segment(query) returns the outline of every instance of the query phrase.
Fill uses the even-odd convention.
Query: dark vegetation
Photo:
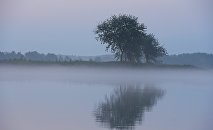
[[[202,53],[198,53],[186,54],[187,53],[183,54],[175,55],[166,56],[159,58],[160,62],[161,60],[163,64],[174,65],[191,65],[202,68],[213,68],[213,54]]]
[[[48,54],[44,54],[36,52],[37,51],[28,52],[24,54],[23,54],[19,52],[17,53],[13,51],[11,53],[9,52],[0,52],[0,61],[9,62],[53,62],[62,61],[66,61],[71,60],[66,58],[68,57],[62,58],[57,56],[57,55],[49,53]]]
[[[74,61],[71,56],[64,56],[52,54],[44,54],[34,51],[32,52],[28,52],[24,54],[23,54],[19,52],[18,53],[14,52],[8,53],[10,52],[0,52],[0,64],[20,65],[56,65],[75,66],[86,66],[105,67],[125,67],[144,68],[194,68],[193,66],[189,65],[173,65],[157,64],[137,63],[132,64],[132,63],[127,62],[123,63],[114,61],[113,60],[112,56],[109,55],[107,58],[107,56],[87,57],[87,59],[85,59],[86,57],[80,58],[82,57],[74,57],[75,59]],[[111,58],[112,58],[110,61],[108,60]]]
[[[146,63],[150,63],[155,62],[157,57],[163,56],[167,54],[166,49],[161,46],[158,41],[153,34],[147,34],[146,31],[146,27],[143,23],[139,23],[137,17],[131,15],[127,15],[126,14],[122,15],[114,15],[97,26],[95,33],[97,37],[95,38],[102,43],[100,44],[106,44],[106,51],[110,50],[114,55],[117,60],[120,60],[120,62],[140,63],[142,58]]]
[[[169,55],[157,58],[155,64],[148,64],[142,61],[142,63],[134,63],[134,64],[127,62],[123,63],[115,61],[112,55],[94,56],[68,56],[64,55],[48,54],[43,54],[36,52],[28,52],[24,54],[23,54],[19,52],[18,53],[14,52],[0,52],[0,63],[3,64],[51,64],[72,65],[89,65],[94,66],[92,65],[101,66],[125,66],[144,67],[148,67],[173,68],[182,67],[187,68],[191,68],[192,66],[202,68],[213,68],[213,54],[201,53],[184,54],[174,55]]]

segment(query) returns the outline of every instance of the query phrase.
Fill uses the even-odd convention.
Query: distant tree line
[[[213,54],[201,53],[193,53],[189,54],[185,53],[186,54],[172,55],[166,56],[159,58],[160,62],[161,60],[163,64],[176,65],[192,65],[197,67],[206,68],[213,68]]]
[[[68,61],[66,62],[71,61],[71,60],[72,59],[67,56],[61,57],[63,56],[58,56],[54,54],[50,53],[46,54],[39,53],[36,51],[26,52],[28,53],[23,54],[19,52],[15,52],[13,51],[11,52],[0,52],[0,61],[28,61],[49,62],[58,62],[56,61],[60,62],[61,60],[61,62]]]

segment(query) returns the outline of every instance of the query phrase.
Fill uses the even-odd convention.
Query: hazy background
[[[161,43],[167,49],[169,54],[200,52],[213,53],[213,43],[212,45],[213,37],[213,10],[212,6],[213,4],[212,0],[87,0],[89,1],[83,0],[0,0],[0,51],[19,51],[23,52],[35,50],[44,53],[50,52],[52,53],[70,55],[95,55],[106,54],[105,50],[105,46],[99,44],[95,39],[94,31],[97,24],[114,14],[125,13],[134,15],[139,17],[139,21],[144,23],[148,28],[148,32],[154,33]]]

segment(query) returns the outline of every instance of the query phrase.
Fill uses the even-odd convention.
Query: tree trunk
[[[150,61],[149,62],[149,58],[146,54],[145,57],[147,65]]]
[[[123,62],[123,52],[121,50],[120,61]]]

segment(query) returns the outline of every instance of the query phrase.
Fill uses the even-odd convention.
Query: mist
[[[61,82],[65,82],[88,83],[114,83],[118,84],[129,83],[139,83],[137,84],[146,83],[170,83],[168,82],[177,83],[189,83],[198,84],[196,83],[204,84],[208,84],[212,83],[213,79],[213,69],[202,69],[188,68],[190,69],[184,68],[176,68],[178,69],[172,68],[142,68],[120,67],[111,67],[79,66],[74,66],[52,65],[48,66],[48,65],[38,65],[33,66],[29,65],[22,66],[8,65],[1,65],[0,70],[1,75],[0,76],[0,81],[42,81]]]

